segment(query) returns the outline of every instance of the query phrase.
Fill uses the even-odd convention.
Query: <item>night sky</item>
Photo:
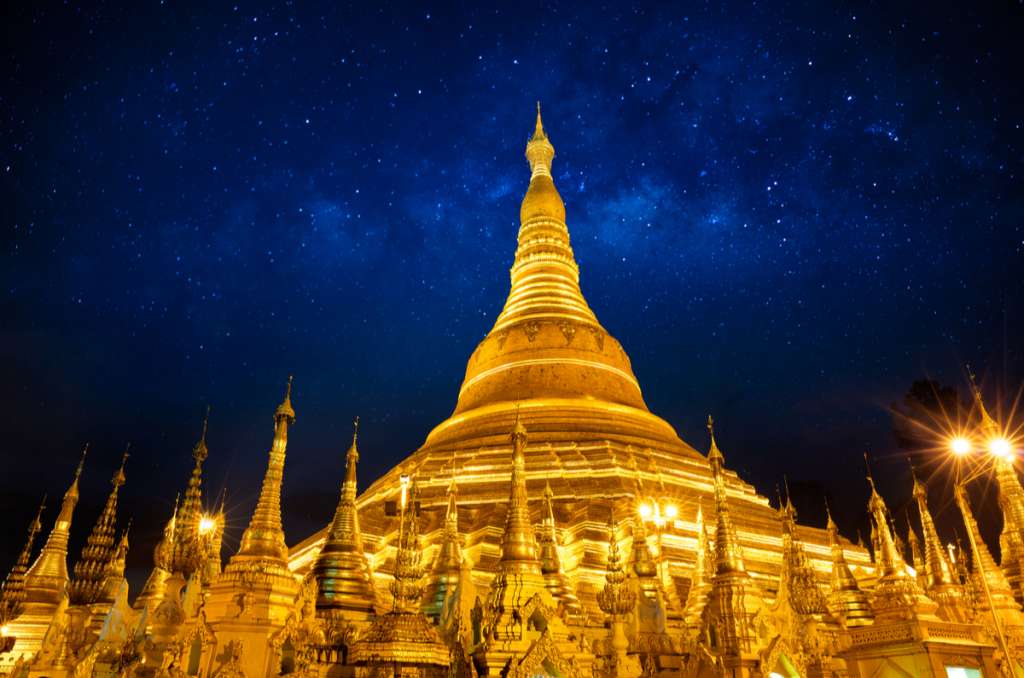
[[[1017,66],[1024,25],[1020,3],[672,3],[663,7],[519,2],[500,9],[288,3],[279,6],[143,2],[95,6],[42,2],[5,4],[0,115],[0,432],[0,569],[7,570],[41,495],[51,493],[48,530],[84,442],[91,442],[70,561],[95,520],[126,442],[132,445],[120,515],[135,517],[130,564],[137,579],[151,563],[151,547],[188,475],[204,409],[211,404],[207,492],[227,491],[232,527],[224,543],[232,554],[255,501],[286,379],[294,373],[297,422],[290,437],[283,504],[290,544],[329,522],[355,414],[361,415],[362,486],[414,450],[453,407],[468,356],[493,323],[507,294],[521,199],[530,177],[523,152],[540,99],[586,297],[604,325],[629,352],[649,406],[698,449],[706,449],[705,416],[713,412],[728,465],[770,497],[779,481],[835,497],[837,518],[849,537],[865,520],[862,452],[868,450],[895,515],[909,500],[908,467],[894,441],[889,406],[922,376],[964,389],[963,363],[974,365],[991,400],[1007,408],[1024,375],[1022,91]],[[812,498],[802,520],[822,525],[820,502]],[[948,527],[954,510],[936,506]]]

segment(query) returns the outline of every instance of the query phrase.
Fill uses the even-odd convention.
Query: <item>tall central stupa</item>
[[[508,297],[492,328],[470,357],[453,414],[432,430],[421,447],[365,490],[357,500],[365,551],[381,588],[387,585],[398,536],[398,520],[387,510],[401,494],[402,476],[416,477],[424,525],[425,559],[433,560],[443,538],[448,489],[454,480],[458,494],[458,523],[478,586],[487,587],[498,563],[511,471],[511,431],[517,418],[528,432],[525,465],[532,523],[540,527],[546,515],[546,491],[558,526],[556,551],[564,580],[572,583],[585,609],[599,616],[596,593],[604,582],[609,513],[636,520],[640,505],[674,507],[675,516],[660,528],[667,571],[663,573],[671,601],[684,599],[696,553],[699,508],[706,513],[714,507],[712,471],[705,456],[681,440],[671,425],[648,410],[624,348],[599,322],[581,292],[579,270],[571,245],[564,204],[551,176],[554,148],[543,127],[538,106],[536,128],[525,149],[532,176],[520,209],[520,225]],[[748,569],[770,589],[780,567],[782,548],[778,513],[751,486],[727,471],[727,490],[740,543],[745,547]],[[827,533],[809,527],[803,531],[814,567],[825,573],[832,565]],[[291,549],[290,566],[297,571],[307,571],[323,543],[326,529]],[[853,563],[868,563],[867,553],[854,551]]]

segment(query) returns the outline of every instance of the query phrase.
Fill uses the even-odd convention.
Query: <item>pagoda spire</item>
[[[419,603],[423,590],[420,584],[423,576],[421,560],[418,518],[418,494],[415,481],[409,489],[408,499],[403,495],[400,517],[399,539],[395,559],[394,571],[390,589],[393,596],[393,611],[402,614],[415,614],[419,612]]]
[[[690,585],[684,607],[684,615],[686,626],[690,628],[699,628],[700,620],[707,603],[709,593],[711,589],[711,564],[710,541],[702,506],[699,502],[695,521],[697,526],[697,542],[695,552],[695,562],[691,577]]]
[[[540,565],[537,555],[536,543],[529,515],[525,465],[525,448],[528,437],[526,429],[518,416],[518,410],[510,437],[513,448],[509,502],[501,548],[500,567],[506,571],[517,571],[541,574]]]
[[[424,597],[424,612],[435,621],[440,621],[442,626],[447,626],[452,606],[460,581],[460,574],[465,560],[462,551],[461,536],[459,532],[457,499],[458,491],[453,460],[451,478],[449,482],[446,495],[447,503],[440,546],[430,575],[430,579]]]
[[[569,232],[565,222],[565,206],[553,182],[551,170],[555,150],[543,126],[538,102],[535,129],[524,150],[531,170],[530,184],[521,204],[518,246],[511,272],[511,289],[504,308],[497,320],[492,333],[523,320],[545,316],[554,316],[599,327],[596,317],[585,300],[579,287],[579,271],[570,242]]]
[[[888,510],[876,487],[868,466],[867,478],[870,488],[870,497],[868,505],[868,509],[873,521],[873,528],[875,532],[878,544],[876,556],[876,564],[880,570],[879,576],[906,576],[905,562],[890,528]],[[867,464],[867,455],[864,454],[865,464]]]
[[[974,609],[990,613],[977,615],[976,619],[997,639],[1004,657],[1020,656],[1019,643],[1015,637],[1010,638],[1010,645],[1019,647],[1008,647],[1005,629],[1018,629],[1024,626],[1024,613],[1015,598],[1013,589],[1003,571],[998,567],[982,538],[968,500],[964,483],[957,483],[954,488],[954,495],[962,516],[973,552],[973,566],[970,587]]]
[[[931,616],[937,608],[936,604],[926,596],[914,577],[910,575],[902,555],[896,545],[889,523],[889,512],[875,485],[866,454],[864,456],[867,472],[867,478],[871,491],[868,507],[877,536],[878,550],[875,563],[878,580],[873,600],[874,610],[877,619],[888,621],[905,619],[909,616]]]
[[[1016,454],[1012,449],[1002,454],[997,448],[992,447],[995,475],[998,487],[999,504],[1003,520],[999,541],[1000,545],[1000,564],[1019,604],[1024,605],[1024,491],[1014,465]],[[999,444],[993,441],[1005,441],[1006,437],[1002,429],[986,408],[981,391],[973,374],[968,366],[968,373],[975,405],[980,418],[982,436],[989,445]]]
[[[340,498],[323,546],[312,568],[312,573],[318,583],[317,610],[318,614],[327,618],[343,617],[353,614],[361,618],[373,613],[375,608],[375,593],[368,564],[365,556],[356,503],[358,490],[357,479],[357,467],[359,456],[357,444],[359,417],[353,421],[353,432],[351,444],[346,454],[346,464],[344,477],[340,490]]]
[[[709,414],[707,423],[710,439],[710,446],[708,460],[711,467],[714,483],[714,493],[716,513],[715,552],[715,573],[736,572],[745,572],[743,557],[729,513],[724,472],[724,457],[717,445],[714,433],[714,421]]]
[[[74,576],[70,583],[69,594],[71,604],[87,605],[98,602],[103,593],[105,570],[114,550],[117,515],[117,507],[119,491],[126,481],[125,467],[129,454],[130,444],[124,453],[120,465],[111,480],[112,488],[104,507],[74,567]]]
[[[924,550],[921,565],[925,590],[940,604],[939,616],[949,621],[965,621],[969,618],[964,607],[964,591],[957,578],[940,539],[927,502],[927,489],[917,476],[913,466],[911,466],[913,485],[912,494],[917,506],[922,529]],[[908,520],[908,527],[913,535],[913,529]]]
[[[46,542],[37,558],[25,576],[25,599],[27,603],[39,603],[55,607],[59,604],[65,593],[69,580],[66,561],[69,535],[73,513],[79,499],[79,481],[88,449],[88,443],[84,448],[72,482],[62,500],[60,511]]]
[[[392,610],[386,614],[376,615],[369,627],[352,646],[347,662],[358,667],[367,667],[367,675],[444,675],[443,667],[455,666],[451,651],[441,638],[438,630],[420,610],[420,601],[423,591],[422,582],[421,550],[418,521],[419,515],[417,488],[414,482],[408,489],[403,483],[398,544],[395,558],[393,578],[390,587],[394,601]]]
[[[996,610],[1011,613],[1016,617],[1021,615],[1021,607],[1016,601],[1011,587],[1005,574],[997,565],[982,537],[972,511],[963,484],[959,484],[954,488],[955,498],[960,509],[973,551],[973,562],[972,575],[977,578],[981,588],[987,586]],[[981,594],[975,602],[977,606],[988,609],[988,602],[985,596]],[[1024,625],[1024,617],[1019,617],[1018,625]]]
[[[761,610],[763,596],[745,568],[742,553],[729,512],[724,471],[724,457],[715,440],[713,419],[709,415],[707,424],[710,440],[708,459],[713,476],[716,513],[715,558],[711,589],[702,619],[702,631],[708,631],[712,640],[710,646],[711,652],[720,658],[725,668],[735,670],[751,665],[755,660],[757,638],[753,620]]]
[[[560,544],[554,516],[553,501],[553,494],[550,484],[546,482],[544,495],[545,511],[541,527],[537,537],[541,566],[541,571],[544,576],[546,585],[553,597],[562,604],[570,615],[578,616],[582,614],[582,607],[574,592],[571,584],[562,569],[559,548]]]
[[[129,548],[128,536],[131,528],[130,521],[123,531],[104,570],[103,588],[98,602],[113,603],[116,597],[119,588],[124,579],[127,553]]]
[[[487,641],[481,651],[486,655],[501,656],[503,661],[516,654],[524,652],[529,646],[528,621],[521,616],[522,609],[535,595],[553,610],[557,605],[546,586],[537,554],[536,543],[529,515],[525,471],[525,448],[527,441],[527,429],[519,419],[517,411],[510,437],[513,449],[509,500],[496,575],[493,580],[486,604],[482,629]]]
[[[45,507],[46,497],[44,496],[36,515],[29,527],[27,539],[25,545],[12,569],[6,578],[0,591],[0,625],[12,620],[21,614],[24,606],[25,594],[25,578],[31,558],[32,551],[36,536],[41,529],[41,517]]]
[[[288,551],[281,522],[281,493],[289,427],[295,423],[295,413],[290,400],[293,380],[290,375],[285,396],[275,413],[275,433],[258,502],[248,526],[243,534],[239,550],[232,560],[269,560],[286,567]]]
[[[208,405],[204,417],[200,436],[192,451],[194,464],[178,516],[171,570],[182,574],[186,579],[199,568],[204,559],[203,545],[199,532],[200,522],[202,518],[202,466],[209,453],[206,439],[210,412]]]
[[[874,616],[867,596],[860,587],[845,559],[844,551],[838,529],[826,502],[827,523],[826,528],[828,533],[832,556],[831,589],[829,599],[829,607],[833,614],[845,627],[866,626],[873,622]]]
[[[829,614],[827,602],[812,568],[808,561],[803,545],[797,534],[796,512],[790,500],[787,486],[787,495],[785,503],[779,507],[782,526],[782,567],[780,573],[780,585],[775,606],[779,609],[784,603],[799,615],[824,615]]]
[[[636,592],[626,584],[627,576],[621,560],[618,542],[617,528],[613,511],[610,515],[608,527],[609,537],[605,581],[604,587],[596,594],[600,609],[610,617],[611,647],[614,653],[615,664],[618,669],[613,675],[620,674],[627,661],[627,654],[629,647],[629,642],[625,632],[625,616],[634,610],[636,603]]]

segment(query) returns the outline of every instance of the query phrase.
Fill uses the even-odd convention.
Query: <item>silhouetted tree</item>
[[[909,452],[917,452],[935,445],[936,434],[946,433],[950,422],[954,423],[960,421],[963,414],[969,410],[961,400],[955,387],[945,386],[934,380],[928,379],[915,380],[900,403],[896,403],[892,406],[893,420],[893,432],[898,447]]]

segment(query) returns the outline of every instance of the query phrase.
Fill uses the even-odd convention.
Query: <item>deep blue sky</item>
[[[280,6],[141,2],[97,7],[41,2],[6,6],[0,109],[0,403],[5,569],[41,494],[64,491],[82,443],[93,442],[75,527],[78,542],[94,520],[125,442],[134,444],[121,511],[136,516],[133,565],[147,566],[152,542],[188,474],[204,406],[212,404],[208,489],[227,488],[234,524],[243,527],[255,498],[286,376],[294,373],[297,420],[290,443],[284,503],[289,542],[303,538],[331,516],[353,415],[361,414],[364,484],[410,452],[453,407],[466,360],[502,307],[528,173],[523,153],[538,98],[557,154],[553,173],[564,199],[586,296],[604,324],[627,348],[649,405],[700,450],[705,448],[704,416],[713,411],[728,464],[770,496],[783,473],[842,497],[837,511],[848,532],[863,518],[862,450],[872,450],[894,507],[909,495],[904,462],[895,449],[887,407],[924,374],[960,384],[962,362],[972,361],[990,387],[1015,391],[1022,375],[1022,99],[1019,75],[1021,4],[976,3],[672,3],[664,7],[520,2],[502,9],[290,3]],[[226,538],[232,552],[241,529]]]

